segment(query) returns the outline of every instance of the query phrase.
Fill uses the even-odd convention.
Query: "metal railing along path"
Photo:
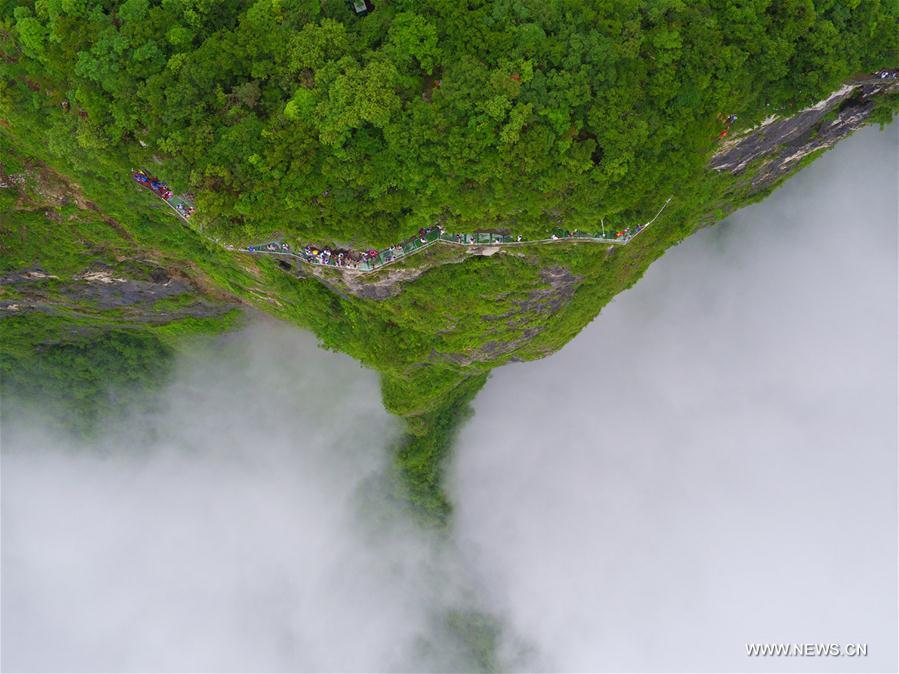
[[[567,234],[553,235],[549,238],[527,240],[509,235],[484,232],[461,234],[442,232],[436,226],[426,230],[421,236],[365,256],[361,260],[312,248],[317,252],[295,252],[285,243],[276,241],[248,247],[241,250],[253,254],[266,254],[290,257],[309,265],[333,268],[352,273],[368,274],[400,261],[438,243],[462,247],[483,246],[522,246],[561,243],[596,243],[614,245],[626,245],[658,219],[673,198],[669,197],[651,220],[626,229],[627,234],[616,238],[576,231]]]
[[[527,240],[522,237],[488,232],[462,233],[448,233],[435,226],[421,232],[418,236],[382,250],[363,254],[361,258],[354,258],[344,253],[332,254],[325,249],[319,250],[308,246],[301,252],[293,252],[286,243],[276,241],[239,249],[216,240],[215,243],[228,249],[255,254],[264,254],[290,257],[309,265],[333,268],[352,273],[368,274],[400,261],[436,244],[447,244],[461,247],[484,246],[523,246],[562,243],[594,243],[625,246],[657,220],[673,198],[669,196],[653,218],[642,224],[619,230],[614,237],[606,236],[604,224],[602,235],[578,231],[568,232],[558,229],[548,238]],[[189,223],[189,219],[195,208],[191,200],[182,195],[173,195],[166,197],[152,189],[184,222]]]

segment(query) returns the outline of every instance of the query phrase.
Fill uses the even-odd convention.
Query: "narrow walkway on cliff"
[[[648,222],[619,229],[606,227],[603,220],[600,232],[570,231],[555,228],[548,238],[531,240],[518,236],[489,232],[463,233],[448,233],[440,225],[419,230],[418,235],[381,250],[358,251],[307,246],[300,251],[293,251],[287,243],[275,241],[259,245],[249,246],[243,250],[248,253],[287,256],[306,264],[336,268],[347,271],[365,274],[373,272],[406,258],[435,244],[443,244],[466,247],[475,246],[516,246],[561,243],[595,243],[615,245],[626,245],[650,225],[655,222],[673,198],[669,196],[656,214]],[[192,201],[186,196],[174,195],[165,183],[141,170],[132,172],[132,178],[162,199],[184,220],[188,221],[195,211]]]

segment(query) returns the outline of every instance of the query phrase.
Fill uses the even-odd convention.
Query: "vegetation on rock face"
[[[451,511],[451,507],[442,489],[442,469],[460,424],[470,412],[468,405],[486,381],[487,374],[468,379],[444,398],[439,409],[420,420],[420,426],[423,431],[419,434],[409,434],[401,440],[394,457],[400,484],[400,496],[407,500],[425,521],[441,525],[445,523]]]
[[[185,261],[156,254],[151,262],[149,252],[136,246],[132,232],[101,212],[77,187],[33,158],[26,157],[4,137],[0,135],[0,226],[0,397],[5,401],[0,410],[0,425],[24,408],[39,407],[45,412],[43,420],[84,435],[93,432],[104,417],[153,400],[152,396],[168,379],[176,347],[186,337],[227,329],[233,325],[237,316],[232,305],[211,296],[190,282],[189,276],[173,277]]]
[[[450,508],[440,486],[441,466],[458,423],[491,369],[508,361],[539,358],[559,349],[670,246],[741,203],[743,180],[706,171],[706,163],[731,113],[744,125],[815,102],[857,72],[887,66],[895,58],[899,9],[891,2],[840,3],[829,0],[659,1],[382,2],[360,19],[343,0],[136,0],[95,2],[0,0],[0,178],[10,185],[0,190],[0,275],[38,269],[57,278],[4,284],[0,301],[25,305],[0,324],[3,391],[41,397],[50,388],[67,391],[78,406],[53,403],[68,420],[103,415],[101,384],[160,382],[178,336],[225,329],[235,321],[227,302],[250,305],[314,331],[325,347],[345,352],[381,373],[386,408],[406,418],[410,432],[395,453],[403,492],[431,522],[445,523]],[[382,301],[333,292],[316,278],[287,275],[273,261],[229,251],[212,241],[256,242],[277,233],[294,240],[369,245],[391,243],[437,221],[456,231],[497,228],[543,235],[555,225],[595,229],[598,221],[631,223],[647,219],[670,194],[675,197],[659,221],[624,248],[571,244],[521,247],[486,258],[432,259],[434,266]],[[98,269],[143,282],[152,266],[184,281],[184,293],[112,307],[83,291],[83,275]],[[178,189],[195,191],[199,210],[189,228],[126,176],[135,166],[151,167]]]
[[[38,320],[33,316],[6,319],[0,325],[3,347],[0,351],[0,394],[6,400],[0,421],[9,422],[9,415],[40,408],[43,422],[56,424],[66,430],[86,435],[92,433],[102,419],[137,404],[152,402],[152,395],[168,378],[172,361],[172,347],[148,331],[114,329],[101,332],[93,330],[91,338],[81,336],[59,339],[65,330],[76,326],[42,317]],[[36,345],[34,349],[22,348],[26,344]]]

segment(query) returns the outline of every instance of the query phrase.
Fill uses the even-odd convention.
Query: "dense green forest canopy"
[[[138,140],[166,161],[169,182],[195,191],[208,228],[233,241],[278,232],[304,239],[361,245],[392,242],[438,220],[458,229],[509,227],[521,232],[545,232],[552,223],[592,227],[600,217],[637,218],[703,178],[705,161],[728,115],[738,114],[740,125],[811,103],[856,73],[885,65],[896,52],[898,5],[891,0],[431,0],[379,0],[369,14],[359,17],[345,0],[4,0],[2,16],[25,56],[18,63],[38,85],[57,90],[81,117],[78,141],[93,151]]]

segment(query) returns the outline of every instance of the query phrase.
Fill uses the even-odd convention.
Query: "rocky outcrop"
[[[748,193],[753,194],[769,187],[798,167],[800,160],[816,151],[828,148],[865,124],[877,105],[877,97],[899,91],[899,79],[893,70],[884,75],[878,75],[848,83],[822,101],[787,118],[770,117],[761,124],[722,144],[710,161],[710,168],[719,171],[727,171],[737,176],[751,169]]]
[[[211,284],[195,266],[188,262],[173,263],[150,250],[142,250],[127,229],[86,198],[80,186],[42,162],[31,160],[23,161],[14,174],[6,169],[0,156],[0,190],[7,190],[6,210],[0,213],[0,257],[14,245],[16,238],[28,237],[43,242],[48,250],[22,255],[17,268],[9,264],[15,257],[3,258],[7,263],[0,274],[0,319],[31,313],[38,313],[84,319],[86,323],[127,323],[159,325],[186,318],[212,318],[234,309],[235,300]],[[74,270],[58,260],[66,260],[85,257],[84,268]],[[52,273],[41,267],[39,260],[57,260],[52,266]]]
[[[545,321],[560,310],[571,301],[582,279],[563,267],[554,266],[540,270],[540,287],[531,290],[527,298],[517,303],[517,308],[511,312],[500,315],[484,317],[485,323],[497,323],[496,333],[504,329],[521,330],[518,337],[489,340],[478,348],[462,353],[453,354],[431,355],[436,360],[445,359],[462,366],[467,366],[477,362],[490,362],[513,353],[525,345],[546,329]]]
[[[317,278],[339,294],[349,294],[366,299],[383,300],[396,295],[401,291],[402,285],[415,280],[431,267],[425,264],[412,268],[388,268],[370,278],[362,275],[343,272],[335,274],[312,266],[306,269],[299,270]]]
[[[162,324],[188,317],[200,318],[218,316],[230,310],[233,306],[207,298],[190,280],[148,261],[128,260],[114,267],[98,264],[68,278],[61,278],[37,268],[8,273],[0,277],[0,317],[36,311],[53,314],[64,313],[87,316],[115,310],[120,318],[139,323]],[[158,304],[164,300],[169,300],[167,305]]]
[[[403,260],[408,266],[398,265],[382,269],[374,273],[364,274],[351,270],[300,264],[290,256],[275,255],[279,265],[286,271],[293,271],[299,276],[316,278],[338,295],[344,296],[351,295],[365,299],[382,300],[398,295],[405,284],[410,283],[432,268],[443,265],[460,263],[471,257],[489,257],[502,252],[499,246],[483,245],[453,246],[439,244],[431,247],[427,251]]]

